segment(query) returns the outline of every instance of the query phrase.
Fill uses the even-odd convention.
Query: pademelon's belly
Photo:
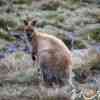
[[[39,56],[40,64],[41,66],[43,64],[44,66],[44,64],[52,70],[55,70],[62,71],[60,70],[64,71],[65,70],[68,63],[68,59],[67,59],[66,55],[62,54],[64,53],[59,52],[56,50],[52,50],[48,49],[50,50],[46,50],[42,52],[41,52]]]

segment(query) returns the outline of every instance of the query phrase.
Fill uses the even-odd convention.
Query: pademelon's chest
[[[55,49],[59,49],[60,50],[61,49],[58,43],[56,43],[58,42],[50,38],[44,37],[40,37],[39,35],[38,40],[38,51],[46,50]]]

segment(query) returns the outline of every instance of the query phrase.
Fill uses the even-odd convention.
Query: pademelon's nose
[[[30,26],[26,26],[24,30],[24,31],[28,33],[31,33],[35,30]]]

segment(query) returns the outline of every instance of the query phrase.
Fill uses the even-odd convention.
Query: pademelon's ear
[[[28,21],[27,20],[23,20],[24,24],[24,25],[28,25]]]
[[[37,22],[37,20],[32,20],[31,24],[32,26],[36,26]]]

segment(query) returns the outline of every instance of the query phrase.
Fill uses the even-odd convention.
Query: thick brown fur
[[[47,84],[52,85],[52,83],[58,84],[60,85],[64,85],[64,82],[69,81],[70,79],[71,73],[72,67],[71,69],[72,63],[72,58],[70,50],[67,48],[63,41],[54,36],[47,34],[48,33],[36,32],[34,31],[34,27],[36,23],[36,21],[34,20],[28,20],[26,23],[24,20],[25,24],[25,32],[31,32],[32,34],[32,43],[33,51],[32,56],[33,60],[37,60],[40,65],[41,70],[43,75],[43,79]],[[36,59],[33,58],[36,57]]]

